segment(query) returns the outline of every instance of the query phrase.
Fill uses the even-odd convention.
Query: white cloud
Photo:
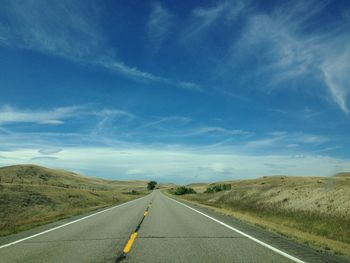
[[[348,44],[350,40],[348,28],[345,23],[340,23],[327,30],[322,29],[315,31],[311,31],[310,20],[323,12],[330,1],[290,1],[290,2],[278,5],[271,13],[253,13],[248,16],[241,38],[232,44],[231,55],[229,65],[234,68],[246,63],[246,59],[254,59],[259,68],[253,72],[249,72],[248,79],[253,75],[265,80],[258,87],[270,92],[277,87],[284,87],[281,82],[301,79],[305,77],[312,78],[314,82],[319,80],[318,90],[311,91],[308,86],[299,84],[299,91],[319,97],[326,97],[329,93],[331,98],[345,114],[349,112],[346,102],[349,91],[349,62],[350,54]],[[327,88],[326,92],[318,91],[322,87]],[[259,56],[254,56],[255,52],[259,52]],[[309,29],[311,33],[304,33]]]
[[[248,155],[234,152],[228,153],[220,153],[220,151],[213,151],[209,153],[198,148],[191,149],[187,148],[172,148],[138,147],[134,148],[126,147],[67,147],[55,155],[56,159],[39,158],[37,149],[14,149],[10,151],[0,151],[0,155],[6,158],[0,159],[0,165],[7,165],[33,162],[37,164],[77,171],[82,171],[88,175],[99,176],[117,179],[147,179],[152,178],[163,181],[172,181],[181,182],[227,180],[261,176],[273,174],[276,168],[265,164],[278,164],[278,168],[281,174],[292,175],[315,175],[320,176],[331,175],[340,171],[350,170],[350,161],[346,159],[338,159],[325,156],[299,155]]]
[[[7,24],[2,26],[8,30],[2,32],[3,36],[9,40],[10,44],[24,48],[67,57],[73,57],[77,59],[90,55],[98,49],[101,44],[102,40],[98,32],[97,21],[98,14],[91,1],[85,1],[85,5],[80,5],[80,2],[76,0],[68,1],[61,1],[57,0],[51,1],[49,6],[45,1],[35,1],[31,0],[22,2],[6,1],[2,3],[2,14],[7,17]]]
[[[326,142],[327,140],[328,139],[322,136],[315,135],[311,135],[297,134],[293,137],[292,135],[292,140],[295,140],[297,142],[311,144],[321,144]]]
[[[273,78],[269,84],[274,85],[282,81],[298,77],[309,72],[310,66],[313,62],[314,56],[314,49],[313,40],[299,38],[291,28],[291,24],[283,24],[282,18],[271,15],[263,14],[249,16],[249,18],[243,35],[239,42],[234,44],[232,49],[233,57],[230,59],[236,60],[240,50],[245,53],[250,53],[254,50],[259,50],[261,58],[263,58],[264,64],[260,69],[259,74],[273,73],[274,74]]]
[[[62,149],[58,148],[45,148],[38,150],[38,152],[45,155],[50,154],[54,154],[58,153],[62,151]]]
[[[147,72],[142,71],[136,68],[137,67],[132,67],[128,66],[121,62],[118,62],[112,59],[112,61],[109,57],[108,59],[99,59],[98,64],[112,71],[117,72],[123,75],[137,79],[144,80],[160,82],[168,83],[166,82],[170,81],[165,78],[160,77]]]
[[[199,36],[204,33],[220,19],[223,19],[224,22],[230,22],[236,18],[245,8],[247,4],[247,1],[242,1],[223,1],[218,4],[214,6],[208,7],[200,7],[196,8],[192,11],[192,15],[191,20],[183,35],[183,40],[188,40]]]
[[[272,138],[262,139],[249,141],[247,144],[248,147],[260,147],[277,146],[275,145],[283,139],[280,137],[276,137]]]
[[[152,47],[157,50],[158,50],[169,34],[171,29],[174,25],[174,18],[172,14],[160,3],[157,3],[153,4],[152,9],[147,26],[148,35],[154,46]]]
[[[350,91],[350,47],[347,47],[345,51],[339,54],[335,57],[327,58],[320,67],[325,77],[325,81],[334,100],[345,113],[349,114],[349,110],[347,106],[347,97]]]
[[[64,120],[75,116],[78,112],[82,110],[81,106],[62,107],[49,110],[39,110],[35,111],[31,110],[22,110],[16,109],[8,105],[1,107],[0,110],[0,124],[19,123],[32,123],[43,124],[56,125],[64,123]]]
[[[195,83],[191,82],[182,82],[182,81],[178,83],[179,86],[185,89],[195,91],[202,91],[202,90],[201,86]]]
[[[108,109],[101,109],[103,110],[93,112],[93,114],[94,114],[101,117],[121,117],[134,118],[135,116],[135,115],[125,110],[115,109],[110,109],[106,108]]]
[[[7,19],[7,24],[0,24],[0,44],[12,46],[25,49],[34,50],[40,52],[65,58],[74,62],[94,65],[103,67],[111,71],[136,80],[159,82],[171,86],[197,91],[199,86],[193,83],[193,87],[184,84],[180,81],[168,79],[128,65],[117,59],[114,54],[114,50],[110,48],[99,27],[99,13],[94,0],[87,0],[82,2],[78,0],[52,0],[49,5],[44,1],[32,0],[21,2],[6,0],[2,4],[0,11],[0,15],[4,15]]]
[[[289,133],[280,131],[272,132],[267,134],[268,136],[264,138],[256,140],[249,141],[247,144],[248,147],[258,148],[263,147],[276,147],[281,148],[285,147],[289,148],[293,148],[307,144],[312,145],[319,145],[327,142],[328,140],[327,138],[319,135],[307,134],[299,132],[293,132]]]
[[[202,127],[204,128],[199,128],[198,130],[193,132],[194,135],[207,134],[218,134],[235,135],[252,135],[252,133],[250,132],[238,129],[228,129],[221,127]]]
[[[187,117],[179,116],[169,116],[165,117],[162,117],[157,119],[153,121],[149,121],[143,124],[136,129],[155,128],[160,128],[165,127],[161,125],[176,126],[182,126],[187,124],[191,122],[191,119]]]
[[[75,122],[79,119],[84,119],[84,124],[88,120],[93,120],[97,122],[91,133],[95,135],[107,132],[111,130],[111,123],[116,120],[130,121],[138,117],[125,110],[104,108],[100,109],[96,109],[86,105],[77,106],[61,107],[49,109],[19,109],[5,104],[0,110],[0,125],[7,125],[17,123],[32,123],[40,125],[59,125],[63,124],[68,120]],[[22,133],[17,133],[0,127],[0,132],[1,132],[9,136],[8,138],[9,142],[15,142],[20,138],[27,136],[28,138],[32,135],[26,132]],[[34,133],[34,140],[37,140],[41,136],[45,137],[50,135],[50,133],[42,133],[41,135]],[[53,137],[62,136],[66,134],[52,134]],[[71,136],[72,134],[67,133],[66,136]]]

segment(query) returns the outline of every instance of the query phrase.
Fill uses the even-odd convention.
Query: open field
[[[123,202],[139,197],[148,193],[146,181],[112,181],[90,177],[83,176],[73,173],[61,170],[55,170],[33,165],[15,165],[17,166],[4,167],[0,168],[0,236],[6,235],[28,229],[32,227],[100,208]]]
[[[187,186],[197,190],[197,194],[184,195],[180,197],[192,202],[198,203],[224,213],[277,232],[310,245],[350,256],[350,173],[343,173],[332,177],[301,177],[273,176],[250,180],[231,181],[212,184],[194,184]],[[212,193],[204,193],[206,187],[210,187],[224,183],[233,185],[231,190]]]

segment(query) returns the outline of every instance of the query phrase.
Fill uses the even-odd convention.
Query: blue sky
[[[88,175],[118,179],[152,179],[184,183],[194,181],[210,181],[254,177],[279,174],[296,175],[330,175],[340,171],[350,170],[350,102],[350,1],[154,1],[34,0],[18,1],[4,0],[0,12],[0,165],[31,163],[68,169]]]

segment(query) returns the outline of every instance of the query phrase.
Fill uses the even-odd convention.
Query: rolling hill
[[[10,234],[43,224],[67,217],[130,200],[148,193],[147,188],[147,182],[143,181],[114,181],[84,176],[62,170],[51,169],[34,165],[16,165],[0,168],[0,236]]]
[[[251,223],[273,230],[308,244],[349,255],[350,253],[350,173],[342,173],[335,176],[321,177],[267,176],[256,179],[228,181],[209,184],[192,184],[187,186],[196,190],[197,194],[184,195],[180,197],[191,201]],[[211,193],[204,193],[207,187],[211,187],[221,184],[231,184],[231,190],[222,191]]]

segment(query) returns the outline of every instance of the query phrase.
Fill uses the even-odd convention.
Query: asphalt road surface
[[[126,262],[260,262],[348,262],[347,259],[328,255],[295,243],[283,237],[243,223],[237,220],[185,203],[180,203],[163,195],[159,191],[155,191],[150,195],[100,212],[71,219],[64,220],[0,239],[0,262]]]

